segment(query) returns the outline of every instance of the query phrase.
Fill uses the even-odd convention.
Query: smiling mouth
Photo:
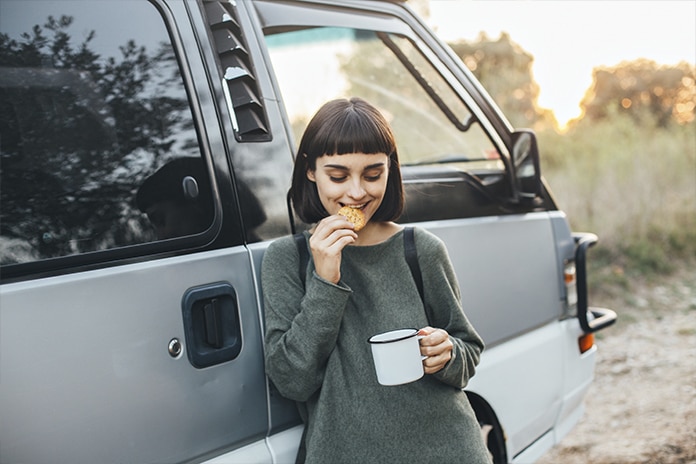
[[[360,204],[356,205],[347,204],[343,203],[340,203],[342,207],[349,207],[354,209],[358,209],[360,210],[364,209],[367,204],[367,203]]]

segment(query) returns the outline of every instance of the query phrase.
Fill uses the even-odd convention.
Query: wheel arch
[[[470,391],[466,391],[467,396],[479,422],[484,440],[492,456],[493,464],[507,464],[507,454],[505,432],[497,417],[496,413],[487,401],[479,395]]]

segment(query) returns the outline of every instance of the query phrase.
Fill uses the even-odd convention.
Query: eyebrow
[[[350,170],[347,166],[336,164],[327,164],[322,167],[325,169],[336,169],[344,171],[348,171]],[[366,166],[363,170],[363,172],[372,169],[383,167],[387,164],[383,162],[378,162],[380,163],[376,163]]]

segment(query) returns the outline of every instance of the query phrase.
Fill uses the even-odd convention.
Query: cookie
[[[337,214],[341,215],[347,218],[354,226],[354,231],[359,231],[364,227],[366,223],[364,213],[359,209],[353,208],[349,206],[344,206],[339,210]]]

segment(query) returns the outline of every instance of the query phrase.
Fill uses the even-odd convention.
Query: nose
[[[366,195],[366,191],[362,184],[362,181],[359,179],[354,180],[356,181],[351,182],[347,195],[352,199],[358,200],[362,198]]]

